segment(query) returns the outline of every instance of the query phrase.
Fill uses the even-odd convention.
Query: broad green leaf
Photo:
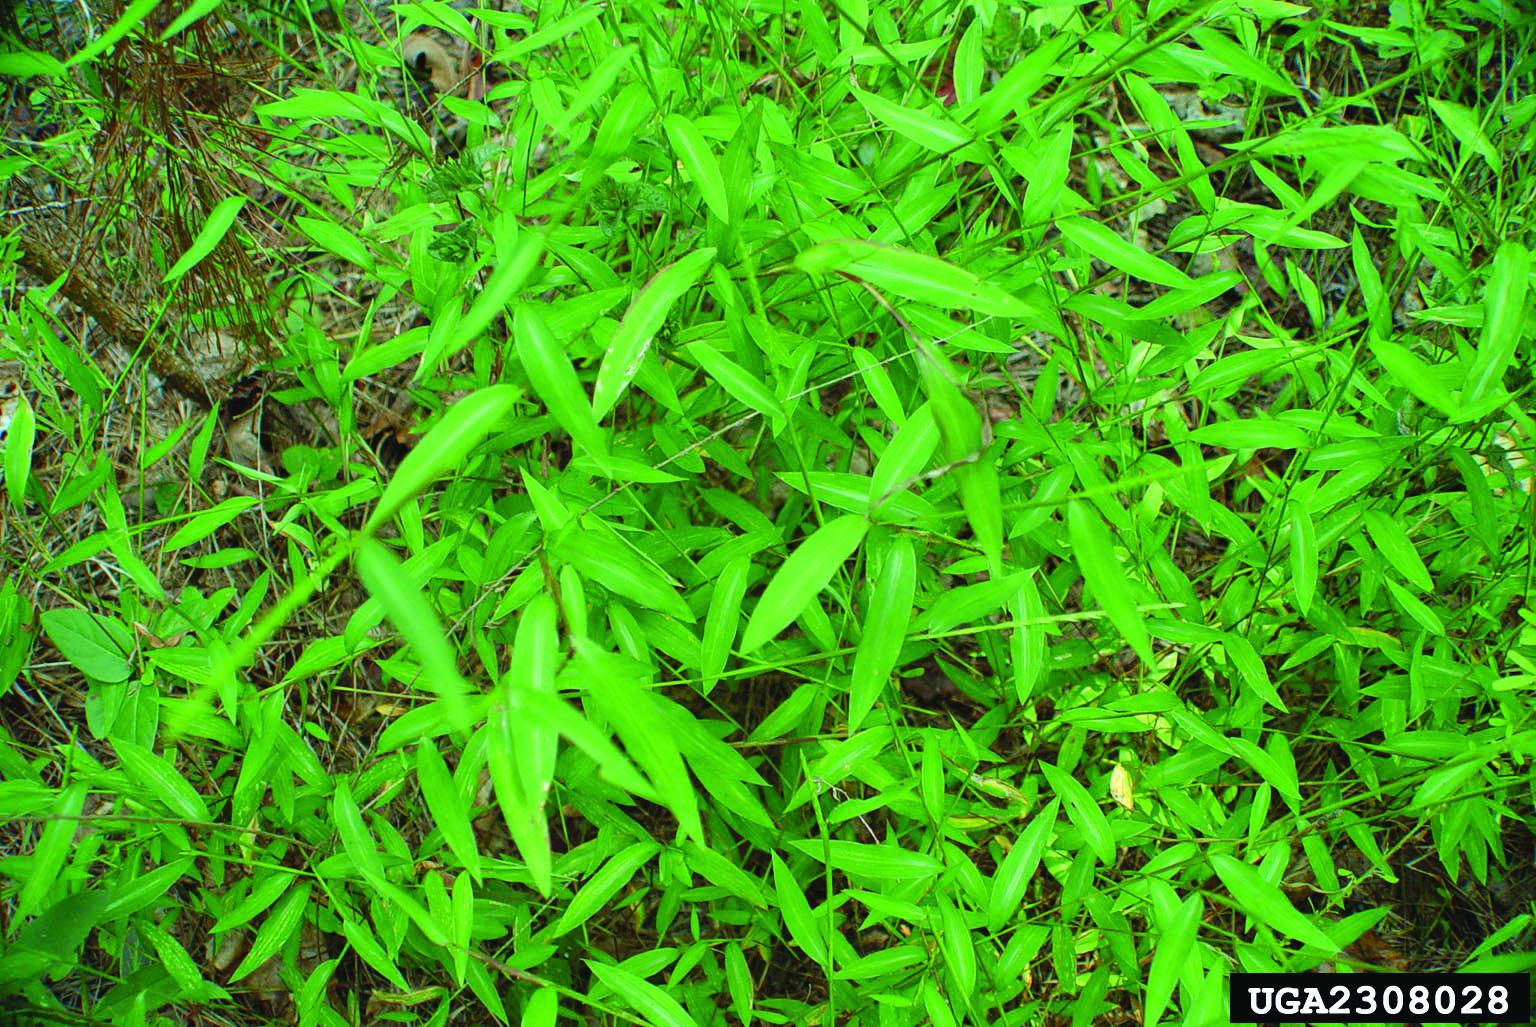
[[[828,785],[836,785],[866,761],[885,751],[892,739],[892,729],[888,726],[882,725],[866,729],[843,740],[830,748],[824,756],[814,764],[807,780],[814,781],[819,780]],[[810,790],[802,785],[802,791],[808,796]]]
[[[1061,208],[1061,199],[1068,177],[1075,126],[1069,121],[1055,130],[1046,140],[1033,145],[1011,144],[1002,151],[1005,158],[1014,169],[1027,176],[1028,184],[1025,191],[1021,216],[1026,228],[1039,232]]]
[[[959,375],[947,357],[930,342],[918,339],[916,358],[920,375],[939,434],[945,460],[954,465],[978,459],[983,449],[983,434],[981,417],[975,406],[961,389]]]
[[[1040,33],[1034,46],[1023,48],[1021,52],[1010,56],[1010,67],[998,82],[983,92],[979,102],[976,122],[980,130],[990,133],[1007,117],[1016,113],[1023,115],[1039,102],[1042,86],[1060,73],[1053,69],[1069,52],[1075,55],[1082,37],[1073,32]],[[1057,105],[1051,113],[1070,111],[1074,108]],[[1027,114],[1025,123],[1038,121],[1037,115]]]
[[[1037,813],[1015,841],[994,875],[988,908],[988,928],[995,933],[1001,931],[1015,915],[1038,868],[1056,823],[1061,800],[1056,797]]]
[[[416,763],[417,779],[429,811],[450,849],[477,883],[481,878],[481,864],[469,807],[432,740],[424,737],[418,744]]]
[[[855,348],[851,355],[862,380],[882,414],[895,425],[903,426],[909,417],[884,364],[863,348]]]
[[[727,943],[725,950],[725,963],[727,987],[730,997],[732,1010],[744,1027],[750,1027],[753,1017],[755,990],[755,983],[739,942],[733,940]]]
[[[610,93],[620,75],[641,48],[631,44],[617,47],[598,64],[576,80],[580,86],[566,108],[549,127],[561,137],[591,106]]]
[[[1274,753],[1266,751],[1248,739],[1240,737],[1224,738],[1224,746],[1254,769],[1260,779],[1283,795],[1293,808],[1299,807],[1299,787],[1290,754],[1285,752],[1285,759],[1278,759]]]
[[[924,980],[922,989],[924,1006],[932,1027],[957,1027],[958,1023],[955,1014],[954,1004],[940,989],[939,983],[932,979]]]
[[[691,253],[665,268],[647,283],[632,303],[610,341],[597,375],[593,400],[593,414],[600,419],[607,417],[637,373],[650,346],[676,302],[696,284],[715,257],[714,248],[705,248]]]
[[[986,559],[989,572],[994,576],[1002,576],[1003,515],[1000,482],[995,462],[983,459],[957,469],[961,501],[976,542]]]
[[[875,509],[899,491],[906,488],[925,471],[939,445],[940,437],[931,404],[925,403],[915,411],[897,431],[876,465],[871,477],[869,493],[871,508]]]
[[[535,270],[543,255],[544,238],[541,233],[525,231],[512,232],[503,229],[496,240],[498,254],[494,268],[475,297],[468,310],[461,313],[456,300],[447,307],[433,325],[430,340],[421,357],[415,377],[420,380],[437,371],[445,360],[482,335],[498,316],[503,315]],[[499,228],[507,222],[498,222],[495,227]]]
[[[769,904],[756,877],[746,872],[734,861],[702,845],[691,841],[684,844],[683,851],[692,870],[711,883],[723,888],[759,909],[766,909]]]
[[[828,522],[801,543],[774,575],[754,610],[743,635],[741,652],[750,655],[796,619],[826,586],[861,543],[869,526],[863,517],[847,514]]]
[[[212,442],[214,432],[223,424],[220,417],[221,407],[216,402],[208,413],[188,449],[187,462],[189,480],[201,480],[208,450]]]
[[[597,531],[578,531],[561,537],[550,545],[552,553],[573,566],[584,576],[619,596],[687,623],[692,623],[697,619],[678,592],[676,583],[660,568],[648,562],[619,540]]]
[[[895,246],[850,240],[822,242],[796,256],[795,265],[803,273],[816,275],[841,274],[861,279],[901,297],[943,309],[961,309],[994,316],[1028,318],[1037,314],[1035,308],[998,286],[982,280],[972,273],[942,259]]]
[[[598,127],[590,156],[582,175],[581,196],[589,195],[602,179],[603,173],[618,155],[638,139],[656,109],[647,82],[635,81],[619,91]],[[535,31],[516,45],[524,44],[543,33]],[[601,12],[585,7],[583,11]],[[574,20],[569,17],[562,21]]]
[[[1299,426],[1267,418],[1241,420],[1221,421],[1206,425],[1190,433],[1190,437],[1196,442],[1236,450],[1267,448],[1300,449],[1310,445],[1309,433]]]
[[[1231,75],[1285,96],[1301,96],[1301,90],[1287,78],[1253,55],[1217,29],[1207,26],[1196,26],[1189,30],[1189,36],[1198,43],[1202,51]]]
[[[1056,224],[1064,237],[1094,258],[1136,278],[1155,284],[1176,288],[1192,288],[1195,283],[1187,274],[1153,254],[1146,252],[1102,224],[1080,216],[1074,215],[1057,220]]]
[[[905,970],[920,963],[926,963],[931,953],[911,943],[877,950],[838,967],[833,976],[837,980],[870,980]]]
[[[827,945],[803,891],[793,874],[777,853],[771,853],[776,894],[779,901],[779,910],[791,938],[813,962],[824,965],[828,962]]]
[[[521,1027],[557,1027],[560,1011],[559,1001],[560,995],[551,987],[542,987],[534,990],[524,1005],[521,1021]]]
[[[346,778],[340,778],[337,782],[332,805],[332,819],[345,851],[363,877],[373,884],[384,881],[384,867],[382,858],[372,837],[366,826]]]
[[[647,1023],[663,1027],[697,1027],[697,1023],[678,1002],[663,990],[621,967],[601,963],[594,960],[585,960],[586,964],[596,978],[640,1013]]]
[[[365,525],[364,532],[370,533],[395,514],[408,499],[422,492],[437,479],[451,470],[463,470],[465,458],[498,424],[518,399],[518,390],[511,385],[499,384],[484,388],[455,403],[402,460]]]
[[[135,783],[181,818],[200,823],[211,822],[211,815],[202,797],[171,764],[148,749],[121,739],[113,739],[112,744],[123,766]]]
[[[579,31],[602,15],[602,10],[588,7],[580,7],[547,25],[541,26],[514,40],[507,39],[494,52],[494,59],[499,60],[514,58],[546,48],[551,44]]]
[[[344,915],[341,920],[343,934],[356,952],[368,965],[383,976],[402,991],[407,990],[408,986],[404,977],[384,947],[367,927]]]
[[[403,26],[412,30],[423,24],[440,29],[467,43],[475,43],[479,38],[474,27],[460,11],[441,0],[412,0],[412,2],[396,3],[391,5],[392,10],[401,16]]]
[[[208,1001],[219,997],[229,998],[223,989],[204,979],[197,963],[180,943],[158,924],[147,920],[141,920],[135,924],[135,929],[149,941],[159,959],[160,966],[181,990],[182,996],[201,1001]]]
[[[1496,177],[1501,171],[1501,158],[1497,148],[1484,131],[1477,114],[1463,105],[1450,100],[1430,95],[1425,98],[1437,117],[1465,149],[1483,158]],[[1516,243],[1507,243],[1504,245],[1519,245]],[[1463,160],[1467,159],[1464,153]]]
[[[858,728],[894,672],[909,627],[916,582],[916,554],[910,537],[898,534],[888,549],[877,581],[869,581],[867,613],[851,673],[847,731],[852,735]]]
[[[728,660],[732,646],[740,629],[740,608],[747,586],[752,565],[750,555],[743,554],[732,559],[719,574],[714,585],[702,641],[701,662],[701,687],[706,694],[716,685]]]
[[[523,303],[517,309],[514,325],[514,335],[517,352],[534,390],[560,425],[587,452],[600,457],[607,453],[605,437],[572,364],[535,306]]]
[[[32,50],[19,46],[17,42],[12,42],[5,53],[0,53],[0,74],[20,81],[35,76],[53,77],[65,73],[66,65],[51,55],[40,51]]]
[[[613,742],[588,719],[555,695],[536,692],[522,692],[518,697],[520,721],[504,737],[517,744],[523,736],[523,723],[553,729],[594,761],[602,778],[638,797],[658,802],[659,797],[654,788],[624,755]]]
[[[503,681],[503,688],[508,695],[510,708],[516,710],[523,695],[530,693],[554,695],[557,689],[556,676],[559,661],[558,612],[555,603],[549,596],[539,595],[529,602],[518,622],[510,668]],[[558,747],[558,734],[553,728],[525,723],[524,733],[513,755],[522,785],[531,801],[540,809],[550,790],[555,771]]]
[[[161,548],[161,552],[172,552],[203,540],[250,509],[260,505],[260,500],[253,496],[234,496],[194,516],[174,532]]]
[[[890,845],[863,843],[845,840],[800,839],[790,842],[793,846],[814,859],[828,863],[835,869],[850,875],[880,880],[900,880],[932,877],[943,871],[943,864],[931,855]]]
[[[189,854],[168,862],[113,888],[108,894],[108,901],[100,916],[100,923],[106,923],[130,915],[154,904],[157,900],[174,902],[172,889],[177,882],[189,872],[195,857]],[[274,893],[265,905],[275,900],[278,893]],[[252,917],[263,910],[258,909],[252,912]]]
[[[1405,587],[1388,577],[1384,582],[1388,590],[1403,610],[1416,622],[1432,635],[1445,637],[1445,624],[1438,614]]]
[[[557,608],[548,595],[535,596],[524,609],[517,626],[510,666],[499,685],[487,728],[489,774],[497,801],[512,837],[540,894],[548,895],[553,885],[553,861],[546,808],[558,754],[559,727],[536,712],[538,703],[549,702],[556,709],[563,709],[555,697],[558,650]]]
[[[1077,559],[1089,588],[1115,626],[1147,665],[1153,665],[1154,659],[1145,623],[1137,607],[1130,579],[1114,552],[1112,533],[1092,508],[1079,501],[1069,503],[1068,513],[1069,533],[1073,554]]]
[[[977,973],[977,962],[975,948],[961,912],[941,891],[937,897],[939,912],[940,945],[947,965],[954,979],[961,1004],[968,1004],[969,998],[976,985]]]
[[[491,973],[485,965],[477,961],[469,961],[466,966],[467,984],[475,996],[497,1022],[507,1025],[510,1021],[502,997],[502,985],[492,978]]]
[[[1056,796],[1062,800],[1072,822],[1082,831],[1089,846],[1107,868],[1115,865],[1116,844],[1108,820],[1098,804],[1084,786],[1070,774],[1050,763],[1041,762],[1040,767]]]
[[[945,457],[955,468],[962,506],[993,576],[1001,576],[1002,511],[999,481],[995,464],[981,459],[985,446],[981,417],[975,406],[959,387],[959,377],[950,361],[934,344],[920,337],[916,339],[917,363],[939,433]]]
[[[1284,155],[1300,155],[1314,161],[1324,162],[1341,160],[1393,162],[1418,159],[1422,156],[1416,144],[1399,130],[1383,124],[1320,125],[1310,120],[1299,120],[1294,127],[1287,127],[1271,135],[1232,145],[1232,149],[1263,156]]]
[[[532,695],[508,696],[492,706],[488,721],[488,771],[497,803],[512,839],[522,857],[535,887],[542,896],[551,892],[553,858],[546,819],[542,812],[542,796],[530,794],[518,770],[518,755],[524,747],[540,743],[551,725],[526,716],[525,710],[533,696],[558,700],[539,692]],[[510,674],[503,687],[504,692],[511,690]]]
[[[1262,658],[1253,645],[1247,638],[1233,632],[1225,634],[1223,647],[1228,660],[1245,687],[1259,695],[1266,703],[1284,712],[1288,712],[1287,708],[1272,683]]]
[[[1012,636],[1012,648],[1015,694],[1021,705],[1029,702],[1038,684],[1042,679],[1048,662],[1045,609],[1032,573],[1023,576],[1019,591],[1013,600],[1012,612],[1019,623]]]
[[[413,584],[401,564],[382,543],[364,537],[359,543],[356,560],[358,572],[370,594],[377,598],[401,635],[408,641],[421,661],[424,673],[421,680],[435,691],[458,729],[467,730],[471,722],[469,687],[459,673],[457,655],[444,632],[432,605],[421,590]]]
[[[601,649],[588,639],[578,636],[575,640],[577,662],[589,682],[588,695],[619,735],[626,749],[647,775],[661,802],[677,817],[679,834],[700,841],[704,836],[698,806],[697,791],[682,760],[679,744],[668,718],[656,708],[656,700],[647,689],[641,686],[629,668],[633,665],[619,656]]]
[[[279,952],[299,928],[308,907],[308,899],[312,889],[311,881],[300,881],[293,886],[269,912],[245,957],[231,975],[230,982],[241,980]]]
[[[1286,936],[1331,954],[1339,952],[1339,947],[1325,933],[1294,907],[1282,891],[1249,865],[1225,853],[1216,852],[1209,855],[1209,861],[1232,897],[1238,910]]]
[[[653,842],[639,840],[614,855],[585,882],[567,906],[554,928],[553,936],[558,937],[584,924],[605,907],[618,892],[633,879],[635,874],[660,851],[660,846]]]
[[[367,246],[350,230],[334,222],[301,215],[294,218],[294,224],[317,244],[335,256],[369,273],[374,269],[375,261]]]
[[[9,426],[4,432],[4,459],[3,468],[7,491],[11,504],[18,514],[24,509],[25,489],[30,474],[36,424],[34,411],[24,392],[17,396],[17,404]]]
[[[730,212],[726,185],[719,163],[704,137],[690,119],[674,112],[664,119],[663,126],[674,153],[699,192],[709,210],[723,222],[730,221]]]
[[[1411,809],[1422,812],[1428,812],[1438,805],[1452,799],[1460,785],[1482,770],[1486,761],[1477,757],[1452,763],[1436,770],[1426,778],[1416,790],[1409,804]]]
[[[1476,355],[1468,372],[1468,383],[1464,393],[1466,403],[1471,406],[1501,391],[1503,377],[1514,357],[1526,323],[1531,314],[1526,298],[1530,274],[1530,253],[1518,242],[1511,240],[1503,243],[1495,255],[1484,293],[1484,320]]]
[[[1154,950],[1151,968],[1147,980],[1144,1021],[1147,1027],[1154,1027],[1165,1010],[1196,941],[1203,903],[1198,895],[1192,895],[1180,904],[1168,922],[1162,923]]]
[[[127,680],[131,669],[128,656],[134,651],[132,636],[127,627],[117,619],[75,608],[62,608],[43,611],[40,617],[41,624],[50,641],[74,667],[90,677],[106,683],[115,683]]]
[[[779,425],[785,420],[785,411],[773,393],[758,379],[739,365],[722,355],[708,343],[700,342],[688,346],[687,352],[711,378],[715,380],[728,394],[750,408],[771,418]]]
[[[159,41],[164,42],[172,38],[197,21],[205,17],[224,4],[225,0],[192,0],[170,23],[160,34]]]
[[[852,93],[871,115],[898,134],[927,149],[942,154],[948,154],[965,146],[973,141],[971,134],[945,117],[923,110],[906,107],[877,94],[854,88]]]
[[[13,923],[21,923],[41,906],[59,880],[74,844],[73,840],[81,825],[80,818],[88,788],[82,783],[76,782],[63,791],[53,809],[51,818],[43,824],[39,838],[33,850],[30,867],[21,883]]]
[[[938,738],[935,733],[928,733],[923,741],[918,781],[921,797],[931,822],[942,823],[948,806],[946,772]]]
[[[1460,411],[1460,403],[1450,387],[1443,380],[1439,368],[1423,362],[1406,347],[1394,342],[1373,337],[1369,341],[1370,348],[1390,376],[1419,399],[1446,417],[1455,417]]]
[[[1376,336],[1388,335],[1388,302],[1380,273],[1376,266],[1376,256],[1365,241],[1357,226],[1351,233],[1351,260],[1362,302],[1370,317],[1372,334]]]
[[[217,204],[209,214],[204,224],[181,257],[164,275],[162,282],[167,283],[181,278],[215,249],[228,232],[248,198],[242,195],[228,197]]]
[[[930,605],[925,618],[919,619],[919,629],[925,633],[942,634],[958,626],[983,620],[1003,606],[1008,599],[1015,595],[1026,575],[1022,571],[974,584],[945,589]]]
[[[1290,566],[1298,611],[1307,616],[1315,596],[1318,577],[1318,554],[1316,532],[1311,516],[1305,506],[1293,501],[1290,513]]]
[[[411,895],[382,877],[369,880],[369,886],[382,897],[402,910],[423,935],[428,944],[446,949],[451,945],[451,941],[442,923]]]
[[[297,875],[285,868],[265,872],[255,879],[248,894],[237,905],[220,916],[211,929],[211,933],[218,934],[242,926],[269,908],[280,896],[286,892]]]
[[[1379,509],[1366,510],[1363,516],[1366,527],[1376,548],[1403,577],[1423,593],[1430,594],[1434,593],[1434,583],[1429,571],[1420,557],[1409,534],[1398,520]]]

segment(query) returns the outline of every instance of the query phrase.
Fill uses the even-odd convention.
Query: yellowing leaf
[[[1134,812],[1135,806],[1134,785],[1130,774],[1123,764],[1117,762],[1112,769],[1110,783],[1110,793],[1115,802],[1128,812]]]

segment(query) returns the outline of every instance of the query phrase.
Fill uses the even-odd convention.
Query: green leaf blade
[[[663,269],[644,287],[632,303],[610,341],[608,350],[599,368],[593,395],[593,412],[599,420],[607,416],[639,371],[641,363],[657,333],[661,330],[669,313],[686,292],[694,286],[714,259],[716,251],[711,247],[693,252]]]
[[[870,525],[865,519],[853,514],[847,514],[830,521],[802,542],[775,574],[755,608],[742,637],[741,652],[750,654],[762,646],[797,618],[830,581],[863,540]]]

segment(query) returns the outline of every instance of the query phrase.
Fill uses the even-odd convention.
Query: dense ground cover
[[[1536,962],[1536,660],[1531,291],[1536,15],[1501,0],[1303,5],[1275,0],[1042,3],[542,3],[515,10],[433,2],[56,6],[30,0],[5,43],[0,352],[0,1014],[27,1023],[1225,1023],[1227,977],[1245,969],[1529,970]]]

